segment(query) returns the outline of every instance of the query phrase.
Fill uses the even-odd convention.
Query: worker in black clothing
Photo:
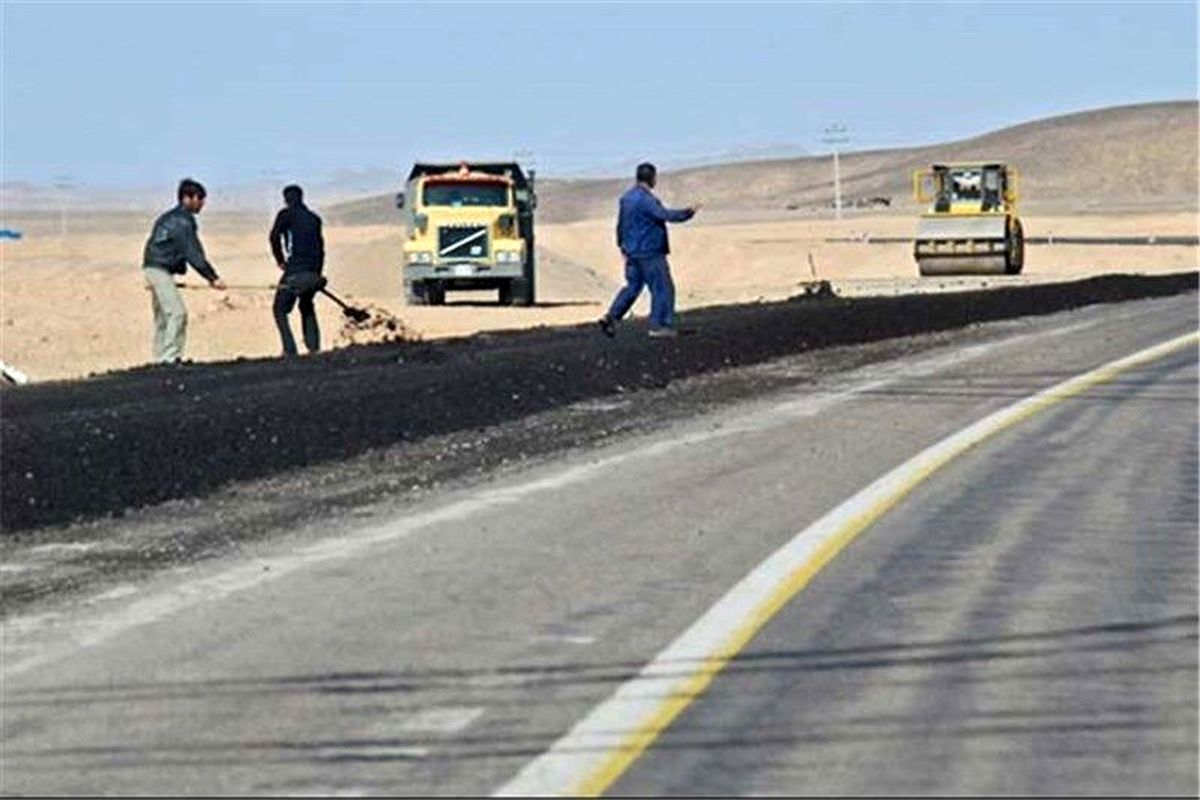
[[[319,329],[314,306],[314,296],[325,283],[321,274],[324,261],[324,247],[321,219],[303,203],[303,192],[300,186],[290,185],[282,189],[286,207],[278,213],[269,235],[271,249],[277,264],[284,274],[277,288],[273,305],[274,318],[279,331],[285,356],[297,356],[297,348],[289,323],[288,317],[298,300],[302,323],[303,338],[308,352],[313,353],[319,350]]]

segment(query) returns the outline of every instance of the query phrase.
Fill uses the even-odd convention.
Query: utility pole
[[[68,227],[67,222],[67,200],[70,191],[76,188],[77,184],[73,176],[65,174],[55,175],[53,185],[59,194],[60,226],[60,236],[63,241],[66,239]]]
[[[850,138],[848,130],[845,125],[834,124],[827,127],[822,138],[822,142],[831,146],[833,159],[835,199],[835,218],[840,221],[842,217],[842,203],[839,154],[839,146],[849,142]]]

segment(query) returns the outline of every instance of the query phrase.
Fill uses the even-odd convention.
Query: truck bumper
[[[443,280],[464,281],[500,279],[504,280],[524,277],[524,266],[520,263],[502,265],[471,262],[462,262],[458,263],[418,264],[405,265],[403,269],[404,280],[408,282],[430,280]]]

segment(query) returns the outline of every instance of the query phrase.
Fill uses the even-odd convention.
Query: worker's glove
[[[319,277],[316,287],[318,291],[325,288],[329,280],[323,275]]]

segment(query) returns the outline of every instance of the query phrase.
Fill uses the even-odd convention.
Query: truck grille
[[[489,254],[489,240],[487,227],[482,225],[440,226],[438,233],[438,256],[445,259],[462,258],[487,258]]]

